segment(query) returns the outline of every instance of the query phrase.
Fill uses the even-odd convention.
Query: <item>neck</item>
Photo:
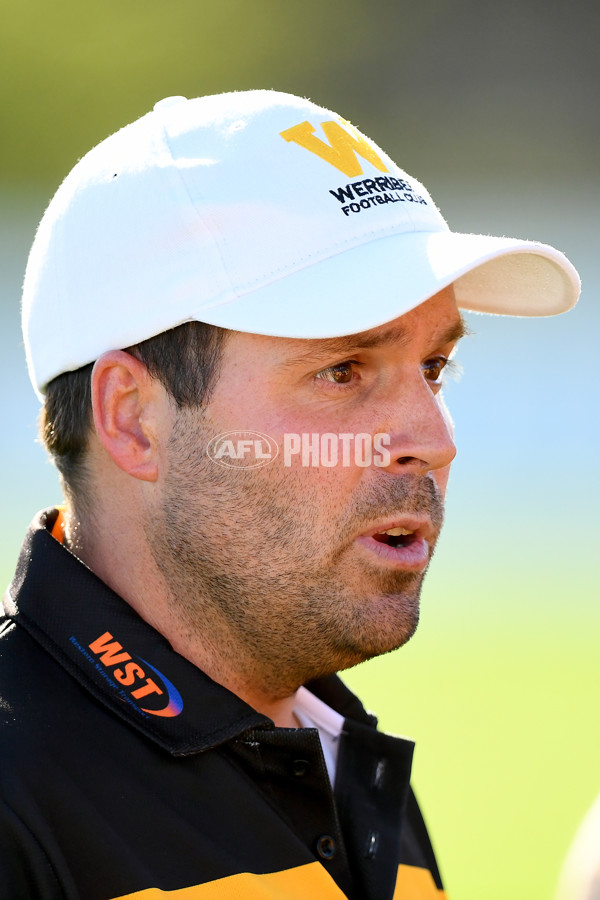
[[[282,697],[267,690],[244,672],[256,670],[252,660],[242,667],[243,651],[224,652],[224,648],[235,647],[230,633],[211,618],[201,630],[202,640],[198,639],[198,623],[192,628],[181,614],[177,603],[156,564],[145,539],[137,526],[139,519],[131,504],[125,502],[117,513],[106,515],[96,506],[93,520],[79,518],[72,508],[67,507],[65,514],[65,546],[85,564],[110,588],[118,594],[147,622],[167,639],[174,650],[256,710],[271,719],[277,727],[295,728],[300,726],[293,712],[296,692],[291,690]],[[122,510],[130,510],[129,516]]]
[[[242,687],[236,690],[231,683],[220,682],[226,687],[259,712],[271,719],[277,727],[286,728],[299,728],[300,724],[294,713],[296,694],[294,693],[282,699],[277,699],[270,697],[262,692],[250,688],[246,689]]]

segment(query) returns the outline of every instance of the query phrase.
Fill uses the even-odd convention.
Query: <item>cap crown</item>
[[[169,98],[158,103],[153,111],[109,137],[84,156],[63,182],[43,218],[30,256],[24,287],[24,325],[29,364],[35,384],[43,385],[61,371],[78,368],[107,350],[129,346],[190,319],[203,319],[204,312],[380,235],[409,231],[438,231],[448,228],[424,187],[396,166],[384,152],[338,115],[303,99],[272,91],[249,91],[193,99]]]
[[[54,376],[93,361],[105,351],[127,347],[193,319],[230,329],[285,337],[319,338],[364,331],[400,316],[452,283],[461,308],[513,315],[550,315],[568,310],[578,299],[580,283],[576,270],[560,252],[543,244],[513,239],[451,233],[425,188],[399,168],[381,149],[340,116],[305,99],[273,91],[249,91],[188,100],[177,97],[159,101],[154,110],[100,143],[77,164],[54,196],[42,220],[29,257],[23,292],[23,327],[30,377],[39,393]]]

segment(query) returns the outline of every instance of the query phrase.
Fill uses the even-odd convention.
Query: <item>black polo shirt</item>
[[[169,643],[50,534],[58,513],[49,510],[34,521],[23,546],[15,577],[5,597],[0,635],[0,891],[3,898],[47,900],[167,900],[344,900],[438,900],[443,894],[433,852],[409,782],[413,743],[377,732],[375,720],[336,676],[311,683],[308,688],[345,717],[334,792],[329,783],[317,729],[281,729],[172,650]]]

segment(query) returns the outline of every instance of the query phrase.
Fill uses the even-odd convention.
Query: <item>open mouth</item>
[[[414,540],[415,532],[403,527],[392,528],[382,532],[376,533],[372,535],[373,539],[379,542],[394,548],[409,546]]]
[[[358,546],[370,554],[371,559],[384,566],[407,571],[423,571],[428,564],[430,556],[430,541],[432,537],[431,525],[425,521],[419,522],[415,521],[408,523],[414,527],[397,525],[381,531],[374,531],[360,535],[355,539]]]

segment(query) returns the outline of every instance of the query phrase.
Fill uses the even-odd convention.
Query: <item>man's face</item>
[[[284,696],[308,679],[342,669],[406,643],[417,626],[421,583],[442,524],[444,496],[451,462],[455,454],[449,418],[441,397],[441,372],[461,333],[461,320],[450,288],[393,322],[356,336],[329,340],[297,340],[233,333],[225,343],[220,375],[206,409],[178,412],[169,443],[162,502],[148,526],[149,540],[186,631],[219,642],[220,653],[229,654],[231,664],[254,674],[275,695]],[[365,467],[340,461],[335,466],[303,465],[300,453],[286,467],[283,453],[264,467],[221,467],[205,453],[210,440],[221,433],[244,430],[266,433],[283,448],[286,434],[388,434],[389,465]]]

